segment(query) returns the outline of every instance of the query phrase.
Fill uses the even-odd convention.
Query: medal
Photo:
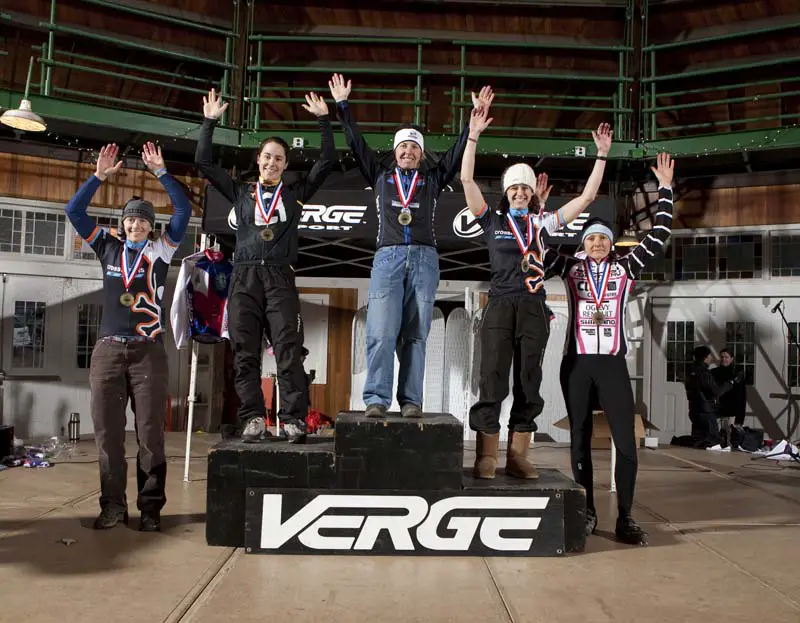
[[[412,216],[409,207],[413,199],[416,189],[418,178],[418,171],[415,171],[411,179],[409,191],[406,195],[400,174],[400,169],[396,167],[394,174],[394,178],[396,189],[402,205],[401,213],[398,216],[398,221],[402,226],[406,226],[410,224],[412,220]]]
[[[283,181],[279,182],[270,199],[269,206],[265,207],[261,182],[259,179],[256,189],[256,203],[257,209],[264,220],[264,224],[267,226],[267,230],[262,230],[261,235],[262,240],[267,241],[274,239],[274,232],[270,232],[270,234],[266,234],[265,231],[268,231],[271,219],[277,207],[282,191]]]
[[[509,226],[523,257],[521,264],[522,271],[526,273],[530,270],[531,260],[535,261],[535,256],[531,252],[529,255],[528,251],[532,244],[535,224],[531,222],[529,213],[525,217],[527,224],[526,240],[524,239],[514,218],[509,212],[506,216]]]
[[[125,292],[118,298],[121,304],[126,307],[130,307],[134,304],[135,299],[134,295],[129,292]]]
[[[264,241],[270,241],[274,239],[274,231],[268,227],[261,230],[260,234],[260,238]]]
[[[124,288],[128,291],[143,261],[145,249],[148,247],[149,241],[140,248],[131,267],[129,264],[128,257],[128,246],[122,247],[121,258],[121,276]],[[130,296],[130,301],[129,305],[133,303],[133,295],[126,291],[125,296],[127,301]],[[120,297],[121,304],[126,305],[126,303],[122,301],[122,297]]]
[[[610,277],[610,262],[603,261],[603,271],[598,280],[596,280],[594,270],[593,272],[588,258],[584,260],[585,271],[588,276],[588,280],[589,290],[594,301],[596,309],[592,317],[594,324],[601,325],[605,319],[605,315],[601,309],[603,301],[607,288]]]

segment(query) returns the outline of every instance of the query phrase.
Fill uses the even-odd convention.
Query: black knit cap
[[[693,354],[695,363],[699,363],[704,361],[708,356],[712,354],[711,349],[707,346],[702,345],[695,348]]]
[[[155,219],[155,213],[154,206],[149,202],[138,197],[134,197],[127,202],[123,210],[122,215],[123,222],[126,217],[136,217],[145,219],[150,223],[151,227],[154,227]]]

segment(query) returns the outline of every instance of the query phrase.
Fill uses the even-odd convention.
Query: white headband
[[[593,234],[601,234],[607,237],[610,242],[614,243],[614,238],[612,233],[610,229],[606,226],[601,223],[594,223],[587,228],[583,233],[581,239],[581,246],[587,237]]]
[[[422,134],[417,130],[413,128],[405,128],[395,132],[393,150],[397,148],[400,143],[407,141],[412,141],[419,145],[420,149],[424,152],[424,139]]]
[[[503,175],[502,184],[504,193],[511,187],[517,185],[524,185],[529,187],[534,191],[536,187],[536,176],[532,168],[528,165],[524,163],[517,163],[508,168]]]

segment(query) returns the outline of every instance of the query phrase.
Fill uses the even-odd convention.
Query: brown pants
[[[99,459],[101,487],[100,506],[126,510],[127,464],[125,454],[126,409],[129,397],[135,417],[135,427],[139,449],[137,456],[137,482],[138,486],[137,507],[142,511],[152,512],[161,510],[166,501],[165,491],[166,461],[164,449],[164,419],[168,394],[168,368],[167,357],[163,344],[159,342],[143,342],[121,343],[105,338],[98,341],[93,351],[90,370],[91,410]]]

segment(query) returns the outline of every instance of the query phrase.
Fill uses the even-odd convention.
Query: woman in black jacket
[[[718,403],[718,416],[723,417],[733,417],[735,426],[743,426],[746,412],[746,385],[743,381],[734,384],[731,390],[720,396]],[[728,381],[733,381],[738,377],[744,379],[744,369],[737,365],[731,352],[727,349],[722,349],[720,353],[720,366],[713,370],[712,374],[717,384],[723,384]]]
[[[715,380],[711,371],[708,367],[713,359],[710,348],[706,346],[698,346],[694,351],[694,364],[685,381],[686,394],[689,408],[689,415],[692,425],[692,431],[691,436],[694,447],[702,448],[711,447],[720,443],[719,428],[717,418],[717,400],[730,391],[737,384],[741,383],[742,377],[740,376],[720,384]]]
[[[308,94],[303,108],[318,117],[321,134],[321,155],[307,176],[285,185],[281,177],[288,166],[289,146],[281,137],[266,138],[259,147],[257,159],[259,180],[251,183],[235,182],[227,171],[213,163],[212,136],[217,121],[228,105],[212,90],[204,101],[204,117],[195,157],[196,165],[213,186],[233,205],[229,222],[236,230],[236,241],[229,299],[229,329],[235,356],[235,387],[241,403],[237,413],[244,442],[257,442],[267,437],[265,401],[261,387],[262,334],[266,331],[274,350],[281,401],[279,418],[289,439],[295,441],[305,436],[305,419],[308,409],[308,388],[302,362],[304,336],[294,270],[298,251],[298,232],[303,204],[315,194],[338,161],[326,102],[314,93]]]

